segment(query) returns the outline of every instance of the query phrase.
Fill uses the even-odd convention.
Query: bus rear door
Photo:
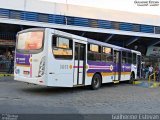
[[[85,81],[85,74],[86,66],[85,68],[86,64],[86,45],[85,43],[81,43],[75,42],[74,44],[75,48],[74,57],[74,85],[84,85]]]
[[[115,65],[114,72],[114,80],[119,80],[117,81],[121,80],[121,52],[116,50],[114,50],[114,67]]]

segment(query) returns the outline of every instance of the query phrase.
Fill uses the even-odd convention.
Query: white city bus
[[[107,83],[111,82],[116,83],[120,81],[128,81],[126,80],[132,81],[137,78],[141,76],[141,54],[140,52],[128,49],[105,43],[89,39],[75,35],[53,29],[45,28],[32,28],[34,29],[29,29],[21,31],[17,34],[16,48],[15,57],[15,62],[14,79],[16,80],[39,85],[59,87],[71,87],[91,85],[92,89],[98,89],[102,83]]]

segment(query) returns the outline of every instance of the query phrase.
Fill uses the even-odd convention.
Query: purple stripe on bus
[[[90,69],[86,72],[89,73],[102,72],[111,72],[113,71],[102,69]]]
[[[125,72],[131,72],[131,64],[122,64],[122,66],[121,70]]]
[[[92,65],[105,66],[109,66],[115,63],[112,62],[110,63],[95,61],[87,61],[88,65]]]
[[[105,67],[107,67],[105,68],[96,69],[92,68],[92,69],[89,67],[89,68],[87,72],[118,72],[119,68],[118,70],[119,65],[114,63],[99,62],[95,61],[88,61],[89,66]],[[122,64],[121,67],[121,72],[131,72],[131,64]],[[113,68],[112,69],[109,67],[113,66]],[[108,67],[110,69],[106,69]]]
[[[103,69],[107,69],[111,66],[95,66],[91,65],[93,66],[89,66],[89,68],[99,68]]]
[[[112,71],[109,69],[88,69],[87,73],[88,72],[118,72],[118,69],[114,68],[116,69],[113,69]],[[121,72],[131,72],[131,69],[121,69]]]

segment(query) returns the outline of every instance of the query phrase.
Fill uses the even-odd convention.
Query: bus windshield
[[[43,40],[43,31],[32,31],[28,32],[20,33],[18,36],[17,45],[17,49],[20,50],[38,50],[42,48]]]

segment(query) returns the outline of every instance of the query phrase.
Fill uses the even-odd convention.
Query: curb
[[[160,83],[159,82],[155,82],[141,81],[135,81],[134,80],[133,85],[135,85],[147,88],[156,88],[160,86]]]
[[[0,74],[0,77],[12,76],[14,76],[14,74]]]

